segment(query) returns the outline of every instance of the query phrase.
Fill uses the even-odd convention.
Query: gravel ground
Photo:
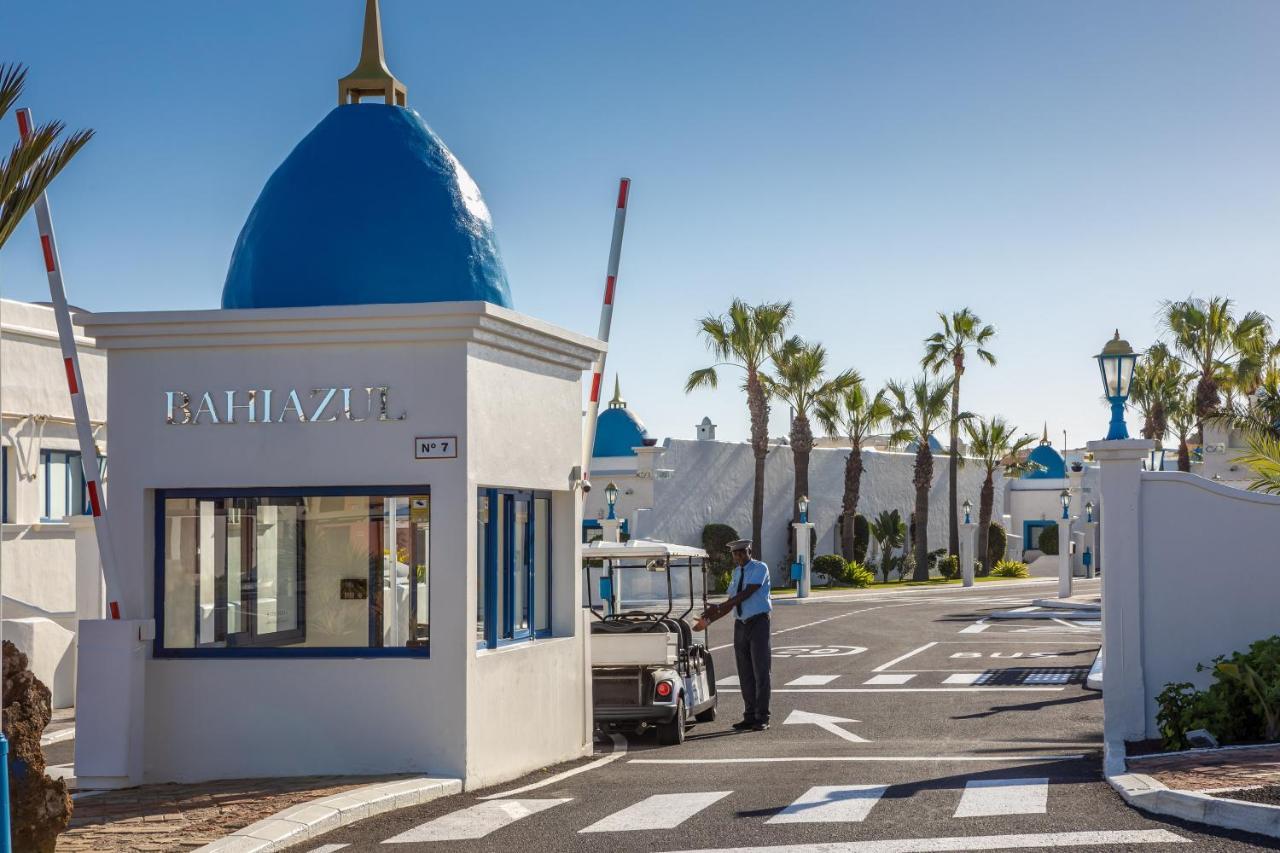
[[[1269,785],[1263,787],[1213,794],[1218,797],[1271,805],[1280,806],[1280,785]]]

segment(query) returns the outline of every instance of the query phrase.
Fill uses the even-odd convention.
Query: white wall
[[[664,541],[700,546],[703,527],[710,523],[728,523],[744,536],[750,536],[754,457],[747,443],[669,439],[659,465],[673,471],[671,478],[655,481],[655,504],[643,536]],[[858,512],[871,519],[882,510],[898,509],[907,520],[914,507],[913,454],[865,450]],[[787,531],[792,517],[794,469],[791,449],[786,446],[773,446],[766,461],[764,544],[756,552],[779,573],[787,553]],[[817,555],[835,551],[835,522],[841,510],[847,449],[815,449],[810,457],[810,521],[815,524],[818,540]],[[945,547],[947,538],[947,458],[936,455],[930,503],[929,548]],[[960,468],[958,502],[973,501],[975,519],[984,472],[974,463]],[[993,518],[998,520],[1003,510],[1003,477],[996,474]]]
[[[1280,497],[1258,494],[1218,484],[1195,475],[1175,472],[1156,472],[1141,475],[1141,603],[1143,665],[1146,681],[1147,737],[1157,737],[1155,697],[1167,682],[1189,681],[1203,688],[1211,679],[1210,672],[1196,673],[1196,663],[1208,664],[1216,656],[1244,649],[1251,643],[1280,633],[1280,583],[1275,549],[1269,534],[1280,521]]]

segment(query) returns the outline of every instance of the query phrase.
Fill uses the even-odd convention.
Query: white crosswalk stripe
[[[904,685],[915,677],[915,673],[882,673],[873,676],[863,683],[865,685]]]
[[[633,805],[612,814],[583,829],[581,833],[633,831],[675,828],[692,816],[732,793],[732,791],[709,791],[653,795]]]
[[[399,843],[471,840],[482,838],[497,830],[524,818],[561,804],[570,802],[572,798],[551,799],[512,799],[487,801],[432,820],[391,838],[384,843]]]
[[[838,678],[838,675],[804,675],[796,678],[791,681],[787,682],[785,686],[791,687],[804,686],[822,686],[830,683]]]
[[[1048,778],[1003,778],[995,779],[972,780],[967,783],[954,816],[958,818],[971,817],[984,817],[1017,814],[1042,814],[1047,812]]]
[[[738,686],[740,682],[738,676],[734,675],[719,679],[716,683],[717,687],[722,687]]]
[[[772,824],[836,822],[862,822],[887,789],[886,785],[846,785],[842,786],[816,786],[811,788],[800,797],[776,815],[766,822]]]
[[[956,673],[946,677],[942,682],[943,684],[962,685],[971,685],[982,677],[983,673]]]
[[[850,841],[826,841],[815,843],[687,850],[677,853],[942,853],[946,851],[972,851],[1050,849],[1061,847],[1095,847],[1099,846],[1189,843],[1193,840],[1164,829],[1145,830],[1086,831],[947,837]]]

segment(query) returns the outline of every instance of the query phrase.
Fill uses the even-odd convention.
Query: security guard
[[[731,612],[735,613],[734,646],[739,680],[745,708],[744,719],[732,726],[736,730],[763,731],[769,729],[771,684],[770,674],[771,658],[770,635],[771,589],[769,568],[766,564],[751,557],[752,539],[731,541],[728,546],[735,564],[729,587],[730,597],[723,603],[709,607],[694,626],[697,631]]]

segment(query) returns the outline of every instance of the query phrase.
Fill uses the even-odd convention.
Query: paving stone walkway
[[[292,806],[367,785],[403,778],[397,776],[363,777],[316,776],[279,779],[230,780],[197,784],[155,785],[76,797],[70,830],[60,837],[56,850],[72,853],[166,853],[192,850]]]
[[[1266,786],[1280,784],[1280,743],[1253,747],[1227,748],[1216,750],[1194,750],[1176,754],[1129,758],[1128,765],[1130,771],[1149,775],[1170,788],[1190,791],[1211,792],[1251,786]]]

